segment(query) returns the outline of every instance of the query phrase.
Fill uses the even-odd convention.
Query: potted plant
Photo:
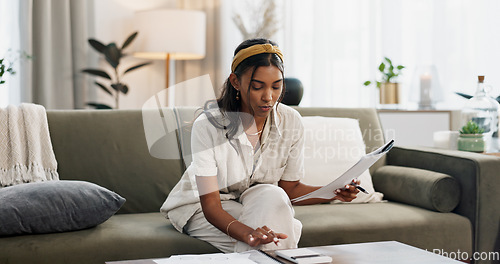
[[[465,124],[459,132],[458,145],[458,149],[460,150],[474,152],[484,152],[486,147],[484,136],[484,129],[478,126],[478,124],[470,120],[466,125]]]
[[[389,58],[385,57],[379,66],[378,69],[382,75],[381,81],[376,81],[376,86],[380,91],[380,104],[399,104],[399,84],[393,81],[397,76],[401,75],[401,70],[406,67],[401,65],[394,66],[392,62]],[[370,85],[373,82],[367,81],[363,83],[366,86]]]
[[[119,93],[127,94],[129,90],[128,86],[119,79],[127,73],[147,65],[151,64],[151,62],[146,62],[128,68],[120,74],[118,69],[121,59],[127,55],[122,52],[126,47],[130,45],[139,32],[135,32],[129,36],[120,48],[113,42],[106,45],[94,39],[89,39],[88,42],[94,49],[105,56],[106,62],[113,68],[111,75],[104,70],[87,68],[82,70],[82,72],[107,79],[112,82],[109,87],[100,82],[94,82],[97,86],[110,95],[115,97],[115,108],[118,109],[119,105]],[[97,109],[112,109],[112,107],[105,104],[90,102],[86,104],[94,107]]]

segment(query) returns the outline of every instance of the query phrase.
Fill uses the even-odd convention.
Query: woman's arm
[[[345,202],[349,202],[356,198],[356,194],[359,192],[353,185],[349,185],[345,188],[336,190],[335,192],[336,196],[332,199],[326,199],[314,198],[301,201],[293,204],[296,205],[307,205],[323,203],[329,202],[333,200],[339,200]],[[279,180],[278,184],[287,194],[291,200],[321,188],[320,186],[312,186],[304,184],[299,181],[289,181]],[[359,180],[354,183],[359,184]]]
[[[196,176],[196,180],[200,197],[200,201],[205,218],[214,226],[224,233],[238,240],[246,243],[253,247],[262,244],[273,242],[277,243],[278,239],[284,239],[288,237],[285,234],[275,233],[265,226],[255,229],[255,230],[238,221],[222,208],[219,191],[217,185],[217,176]]]

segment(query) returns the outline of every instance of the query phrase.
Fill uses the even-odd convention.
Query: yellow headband
[[[234,72],[236,68],[241,62],[247,58],[258,54],[265,53],[272,53],[277,54],[280,58],[283,63],[284,59],[283,61],[283,55],[277,46],[274,46],[270,44],[258,44],[241,50],[234,56],[233,61],[231,67],[232,72]]]

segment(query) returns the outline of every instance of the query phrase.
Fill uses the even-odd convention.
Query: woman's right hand
[[[288,236],[285,234],[281,233],[277,233],[272,230],[266,226],[263,226],[258,228],[254,230],[247,236],[247,240],[246,243],[251,246],[254,247],[263,244],[267,244],[272,242],[276,244],[278,246],[280,245],[279,240],[282,239],[286,239]]]

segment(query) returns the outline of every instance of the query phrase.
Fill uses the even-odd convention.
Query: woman
[[[264,249],[296,248],[300,237],[302,224],[294,218],[294,211],[290,200],[321,188],[300,183],[304,173],[303,158],[303,128],[300,115],[294,109],[279,103],[284,93],[284,71],[283,56],[275,43],[265,39],[251,39],[240,44],[235,51],[231,68],[232,72],[224,85],[221,97],[216,102],[206,103],[203,113],[194,121],[191,139],[193,161],[179,182],[170,193],[161,210],[172,223],[177,230],[210,243],[224,252],[241,252],[257,247]],[[333,200],[352,201],[358,192],[354,186],[349,185],[342,189],[336,190]],[[313,204],[331,201],[323,199],[310,199],[297,203],[297,205]]]

